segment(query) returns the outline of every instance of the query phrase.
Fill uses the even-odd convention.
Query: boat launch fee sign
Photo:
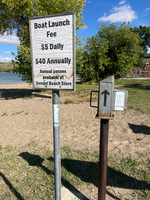
[[[33,88],[37,89],[68,90],[75,90],[75,14],[71,13],[66,14],[52,15],[47,16],[30,18],[29,22],[30,24],[30,36],[31,44],[32,66]]]

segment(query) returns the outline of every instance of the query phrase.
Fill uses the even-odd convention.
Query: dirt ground
[[[35,94],[35,98],[22,98],[25,93],[29,93],[31,90],[31,86],[27,84],[14,84],[12,85],[0,85],[0,125],[1,129],[0,140],[0,145],[4,146],[8,145],[17,146],[17,147],[26,145],[33,141],[37,141],[42,146],[48,146],[52,151],[53,149],[52,108],[52,100],[51,95],[43,95]],[[150,114],[146,114],[132,110],[114,112],[114,119],[110,120],[109,131],[109,142],[108,155],[112,154],[117,157],[124,157],[136,155],[137,152],[141,153],[148,152],[150,145]],[[61,146],[69,146],[76,149],[82,149],[90,151],[99,151],[100,129],[100,120],[95,119],[96,109],[90,107],[88,101],[83,103],[75,104],[60,104],[60,119],[61,129],[60,127]],[[78,188],[81,192],[91,200],[96,200],[97,188],[93,186],[83,186],[82,188]],[[129,190],[118,188],[113,188],[111,195],[109,191],[106,199],[120,199],[118,195],[122,194],[123,199],[128,196]],[[24,90],[24,93],[20,92]]]

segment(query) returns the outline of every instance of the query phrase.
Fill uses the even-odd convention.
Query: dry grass
[[[13,67],[12,63],[8,62],[0,62],[0,72],[11,72],[13,68]]]

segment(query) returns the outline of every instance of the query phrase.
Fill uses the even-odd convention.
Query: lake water
[[[20,78],[18,74],[10,73],[0,73],[0,84],[7,84],[22,83],[23,81],[21,80],[21,76]]]
[[[0,84],[10,84],[19,83],[23,83],[22,79],[21,81],[21,75],[20,78],[18,74],[10,73],[1,73],[0,71]],[[80,76],[78,75],[76,75],[76,78],[80,78]]]

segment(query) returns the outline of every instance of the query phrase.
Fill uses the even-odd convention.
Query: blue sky
[[[85,27],[77,31],[77,36],[88,38],[89,37],[96,34],[101,23],[105,22],[107,24],[114,23],[118,25],[118,27],[121,23],[130,21],[130,25],[133,27],[139,27],[139,25],[148,26],[150,26],[150,5],[149,0],[141,0],[143,1],[135,0],[87,0],[86,5],[84,8],[83,19],[83,23],[84,21],[86,23]],[[19,41],[15,34],[14,32],[14,34],[10,36],[5,36],[7,35],[1,36],[0,34],[0,62],[9,62],[14,56],[11,55],[11,51],[17,54],[17,45],[19,45]]]

